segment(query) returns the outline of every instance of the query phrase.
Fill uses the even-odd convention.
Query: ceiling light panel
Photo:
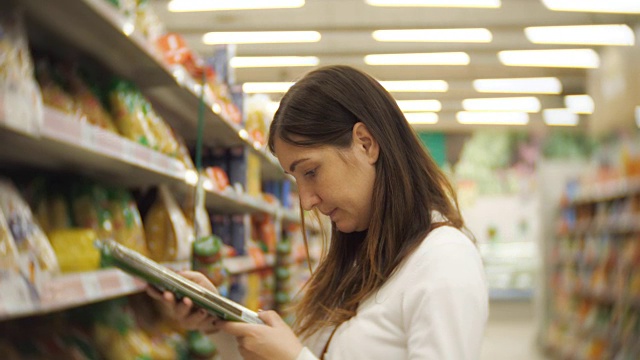
[[[594,103],[592,98],[588,95],[568,95],[564,97],[564,102],[567,109],[577,114],[592,114],[594,110]]]
[[[247,82],[242,85],[243,93],[284,93],[295,83],[291,82]]]
[[[223,1],[201,0],[173,0],[168,3],[168,10],[172,12],[186,12],[209,11],[243,10],[264,9],[289,8],[299,8],[305,6],[305,0],[271,0],[267,1],[261,0],[243,0]]]
[[[439,118],[438,114],[433,112],[415,112],[413,113],[404,113],[405,117],[410,124],[415,125],[419,125],[434,124],[438,122]]]
[[[387,42],[452,42],[475,43],[488,43],[492,41],[492,34],[488,29],[482,28],[471,28],[469,29],[425,29],[403,30],[377,30],[372,32],[372,36],[376,41]]]
[[[623,13],[640,14],[640,2],[636,0],[560,0],[542,0],[543,3],[548,9],[556,11],[592,12],[611,13]]]
[[[561,109],[547,109],[543,110],[543,115],[544,121],[547,125],[554,126],[574,126],[578,125],[579,121],[579,116],[568,109]]]
[[[476,91],[483,93],[519,93],[542,94],[560,94],[562,91],[562,84],[558,78],[552,77],[541,77],[539,78],[515,78],[493,79],[478,79],[473,81],[473,86]]]
[[[445,53],[418,53],[396,54],[374,54],[366,55],[364,59],[365,63],[369,65],[468,65],[470,61],[469,54],[462,52],[449,52]]]
[[[529,121],[529,114],[522,112],[487,112],[465,111],[461,111],[456,114],[457,121],[462,124],[471,124],[494,125],[526,125]]]
[[[212,32],[206,33],[203,37],[203,42],[208,45],[217,44],[249,44],[272,43],[293,43],[316,42],[320,41],[321,37],[320,33],[316,31],[264,31],[248,32]]]
[[[555,49],[553,50],[528,50],[500,51],[498,54],[499,59],[504,65],[511,66],[550,67],[573,68],[598,68],[600,63],[598,54],[592,49]]]
[[[230,66],[234,68],[279,67],[308,66],[316,66],[320,63],[318,57],[312,56],[257,56],[255,57],[233,57],[230,61]]]
[[[435,112],[440,111],[442,107],[440,101],[436,100],[397,100],[398,105],[403,112]]]
[[[365,0],[366,3],[373,6],[394,7],[458,7],[481,8],[498,8],[502,5],[500,0]]]
[[[389,92],[446,92],[448,89],[448,82],[441,80],[412,80],[408,81],[380,81],[381,85]]]
[[[462,103],[464,110],[469,111],[502,111],[519,112],[536,113],[540,111],[541,107],[540,101],[535,97],[509,97],[505,98],[489,98],[467,99],[463,100]]]
[[[622,24],[617,25],[592,25],[570,26],[557,26],[529,27],[524,29],[527,39],[531,42],[537,44],[563,44],[586,45],[606,45],[631,46],[635,44],[635,36],[633,31],[629,26]]]

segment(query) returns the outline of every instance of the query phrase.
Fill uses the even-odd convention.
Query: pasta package
[[[151,129],[143,110],[144,100],[142,96],[133,86],[133,85],[123,81],[117,81],[110,92],[109,96],[109,100],[113,117],[118,131],[124,136],[131,140],[152,148],[157,148],[157,140]]]
[[[177,261],[188,260],[191,256],[191,245],[193,242],[193,229],[188,224],[184,214],[166,185],[160,185],[158,188],[158,195],[155,201],[147,213],[144,220],[144,226],[146,230],[147,240],[147,244],[151,258],[156,261]]]
[[[97,239],[95,231],[91,229],[62,229],[60,230],[54,230],[49,233],[49,238],[57,257],[62,272],[76,272],[97,270],[100,266],[100,252],[95,248],[94,243]]]
[[[59,272],[59,267],[55,253],[45,234],[37,223],[28,205],[22,198],[11,181],[0,177],[0,210],[4,216],[5,225],[4,238],[0,243],[7,245],[18,252],[16,258],[21,276],[27,279],[31,298],[36,299],[44,284],[50,277]],[[7,250],[6,259],[14,258],[12,250]],[[20,288],[19,281],[15,285]],[[13,242],[13,246],[9,244]]]
[[[113,236],[116,241],[129,248],[141,253],[146,256],[149,254],[145,238],[145,233],[141,216],[137,206],[127,191],[122,189],[113,189],[108,192],[110,213],[112,217]]]

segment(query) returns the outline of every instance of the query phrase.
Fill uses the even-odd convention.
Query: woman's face
[[[341,232],[349,233],[368,229],[372,211],[371,207],[375,176],[375,166],[378,156],[378,145],[362,123],[358,123],[354,126],[352,144],[349,148],[341,149],[331,146],[324,146],[311,148],[298,146],[287,143],[279,139],[275,139],[275,152],[283,169],[296,179],[302,206],[304,210],[310,210],[316,208],[325,215],[329,216],[331,220]]]

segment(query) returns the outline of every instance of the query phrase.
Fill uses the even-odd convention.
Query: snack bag
[[[78,109],[86,118],[89,123],[115,133],[117,132],[116,128],[111,117],[103,107],[97,96],[92,91],[81,79],[76,70],[68,69],[64,69],[65,74],[68,82],[70,91],[77,104]]]
[[[133,141],[152,148],[157,148],[157,140],[151,129],[143,111],[144,100],[141,94],[131,84],[124,81],[116,81],[109,94],[109,100],[113,117],[117,128],[120,133],[127,138]]]
[[[143,105],[143,112],[145,115],[151,132],[157,141],[158,150],[163,153],[174,158],[178,155],[178,148],[179,146],[170,127],[156,114],[149,103],[145,101]]]
[[[43,283],[53,275],[59,272],[59,266],[54,252],[47,238],[35,220],[31,211],[26,202],[22,199],[14,185],[7,179],[0,178],[0,208],[6,221],[6,227],[10,236],[4,243],[8,245],[12,238],[18,253],[18,265],[22,276],[27,279],[33,291],[32,297],[37,298],[38,294],[42,289]]]
[[[36,78],[40,86],[44,104],[71,115],[79,115],[76,106],[72,97],[67,93],[63,89],[54,79],[54,76],[50,64],[45,60],[40,59],[36,64]]]
[[[0,208],[0,303],[4,305],[6,311],[18,311],[24,306],[29,306],[35,298],[32,294],[36,291],[33,285],[28,282],[26,277],[23,276],[20,271],[20,260],[18,251],[6,220]]]
[[[91,229],[65,229],[63,230],[55,230],[49,233],[49,238],[57,257],[62,272],[76,272],[97,270],[100,266],[100,252],[95,248],[94,243],[97,239],[95,231]]]
[[[98,185],[87,182],[73,188],[72,201],[72,209],[74,221],[76,227],[92,229],[96,232],[98,238],[110,238],[113,234],[113,230],[112,215],[109,210],[108,196],[106,189]]]
[[[141,216],[136,204],[127,191],[120,189],[108,191],[108,203],[109,211],[112,217],[113,235],[115,240],[121,244],[134,250],[148,257],[149,253],[145,239],[145,235]]]
[[[193,229],[189,226],[185,217],[177,203],[166,185],[160,185],[158,188],[158,196],[146,215],[144,220],[144,224],[147,234],[147,245],[152,259],[156,261],[177,261],[188,260],[191,255],[191,245],[193,241]]]

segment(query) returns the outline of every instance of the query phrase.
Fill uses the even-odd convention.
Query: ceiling
[[[564,68],[522,67],[505,66],[498,61],[497,52],[503,50],[570,48],[584,48],[584,46],[556,45],[535,45],[526,40],[523,29],[528,26],[606,24],[626,23],[633,27],[640,23],[640,15],[609,14],[577,12],[558,12],[547,10],[540,0],[503,0],[499,9],[439,8],[403,8],[373,7],[360,0],[307,0],[304,7],[296,9],[172,13],[167,10],[167,0],[157,0],[152,3],[156,12],[168,30],[182,34],[193,49],[204,57],[212,55],[213,47],[202,43],[202,34],[211,31],[309,30],[319,31],[323,37],[318,43],[238,45],[235,50],[238,56],[299,55],[319,56],[321,65],[346,64],[362,69],[380,80],[444,80],[450,83],[446,93],[393,93],[395,99],[437,99],[443,104],[439,122],[429,128],[447,131],[458,131],[472,128],[455,122],[455,113],[462,109],[461,100],[467,98],[514,96],[521,95],[480,94],[471,87],[474,79],[554,76],[562,80],[563,94],[538,96],[544,108],[563,108],[563,95],[586,93],[586,80],[589,70]],[[489,43],[396,43],[375,41],[371,35],[372,30],[387,29],[443,28],[477,28],[486,28],[492,32],[493,40]],[[470,55],[470,64],[466,66],[373,66],[364,64],[363,57],[368,54],[432,52],[444,52],[465,51]],[[306,67],[248,68],[235,69],[236,83],[259,81],[293,81],[312,68]],[[532,114],[528,128],[544,127],[541,114]]]

